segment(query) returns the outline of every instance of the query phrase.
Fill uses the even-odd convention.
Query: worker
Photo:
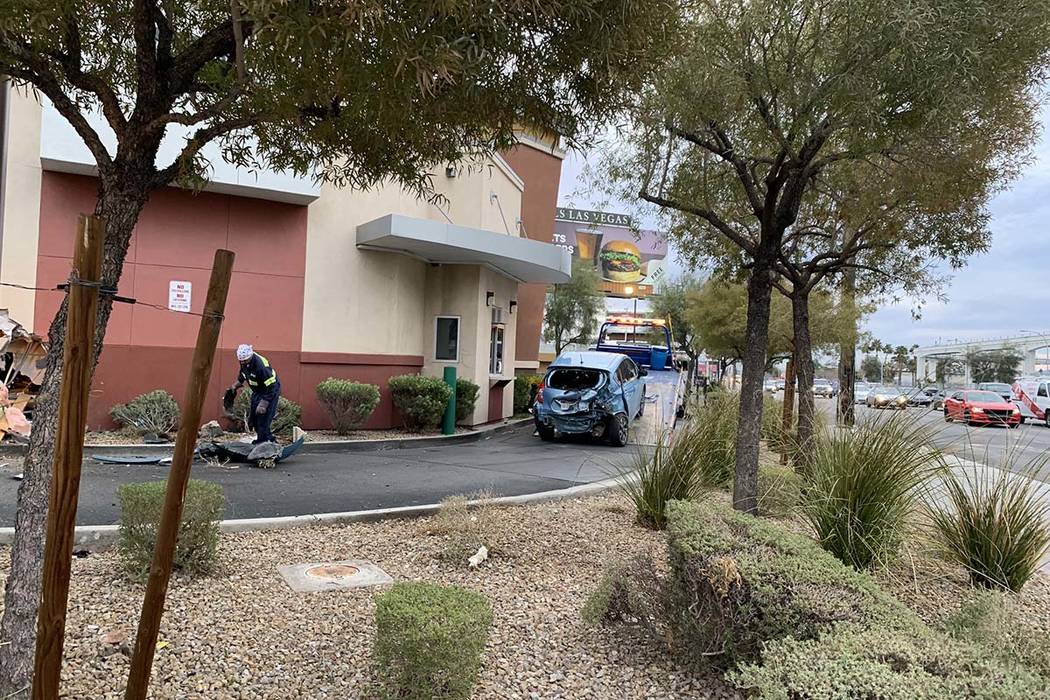
[[[237,380],[227,392],[231,399],[241,387],[247,384],[251,391],[251,406],[248,418],[248,428],[254,428],[257,436],[252,444],[258,444],[276,441],[271,429],[278,405],[281,386],[276,373],[266,358],[256,353],[251,345],[242,344],[237,347],[236,355],[240,365],[240,369]]]

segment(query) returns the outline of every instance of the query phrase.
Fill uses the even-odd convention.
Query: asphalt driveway
[[[531,424],[485,437],[474,443],[324,454],[299,454],[269,471],[243,466],[232,468],[195,463],[192,476],[222,484],[228,502],[225,519],[300,515],[430,504],[452,495],[486,491],[500,497],[566,488],[608,478],[629,464],[637,449],[631,446],[617,449],[592,440],[566,439],[547,444],[534,436]],[[168,467],[155,465],[133,466],[100,464],[88,458],[84,464],[77,520],[78,525],[110,525],[118,520],[117,488],[121,483],[164,480]],[[13,527],[19,481],[10,478],[11,468],[0,474],[0,527]]]

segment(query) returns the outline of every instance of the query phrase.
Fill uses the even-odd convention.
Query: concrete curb
[[[434,445],[463,444],[477,441],[530,423],[532,417],[509,420],[503,423],[482,427],[474,431],[447,436],[443,435],[352,441],[321,441],[304,443],[296,454],[310,454],[339,453],[393,449],[409,449]],[[113,455],[122,454],[145,454],[168,453],[174,451],[174,443],[151,445],[118,445],[102,444],[98,445],[86,444],[84,448],[86,457],[95,454]],[[26,451],[26,445],[14,444],[0,445],[0,456],[23,455]]]
[[[404,519],[431,515],[443,508],[440,503],[369,510],[274,517],[225,520],[220,522],[220,532],[227,533],[289,529],[305,527],[345,525],[360,522],[373,522],[391,519]],[[521,506],[535,503],[556,501],[591,495],[616,488],[623,477],[617,476],[598,481],[560,489],[514,496],[499,497],[482,501],[470,501],[467,505],[476,506],[482,503],[504,506]],[[119,533],[118,525],[99,525],[95,526],[79,526],[75,528],[74,543],[77,550],[101,550],[111,547],[116,543]],[[14,538],[14,528],[0,528],[0,545],[11,545]]]

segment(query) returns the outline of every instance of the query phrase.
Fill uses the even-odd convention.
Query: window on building
[[[492,325],[490,337],[490,358],[489,373],[492,375],[502,376],[503,372],[504,330],[504,325]]]
[[[442,361],[458,362],[459,326],[460,317],[446,316],[438,316],[436,322],[436,337],[435,360]]]

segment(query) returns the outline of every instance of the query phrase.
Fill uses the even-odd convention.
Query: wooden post
[[[68,289],[68,311],[63,360],[63,375],[60,396],[59,417],[50,494],[42,579],[42,596],[39,610],[32,693],[34,700],[51,700],[58,697],[61,670],[75,522],[78,501],[90,380],[94,361],[94,339],[100,284],[102,255],[105,232],[104,222],[96,216],[80,215],[78,222],[71,279]]]
[[[173,459],[168,479],[165,499],[136,638],[125,699],[144,699],[147,693],[156,644],[172,567],[176,544],[204,401],[210,378],[232,272],[234,253],[226,250],[216,250],[212,272],[187,385]]]

